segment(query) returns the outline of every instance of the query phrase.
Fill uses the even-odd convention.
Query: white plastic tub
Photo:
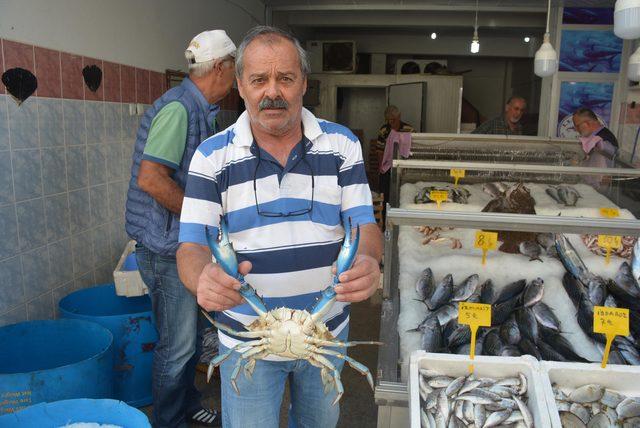
[[[527,355],[520,357],[510,357],[476,356],[473,362],[476,376],[481,377],[503,378],[513,376],[522,373],[527,378],[528,386],[528,406],[534,419],[534,428],[547,428],[551,427],[548,415],[547,400],[541,384],[539,362],[532,357]],[[460,355],[427,353],[423,351],[416,351],[411,354],[410,363],[409,383],[411,428],[420,428],[419,369],[423,368],[435,370],[445,375],[456,377],[469,373],[469,365],[471,361],[468,356]]]
[[[640,366],[610,365],[603,369],[598,363],[540,362],[542,386],[545,390],[545,396],[547,396],[550,421],[553,428],[558,428],[562,427],[551,384],[556,384],[562,389],[566,388],[573,389],[588,384],[598,384],[630,397],[640,397]]]

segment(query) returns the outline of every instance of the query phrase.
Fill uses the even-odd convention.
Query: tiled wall
[[[15,66],[30,70],[38,79],[38,91],[20,106],[6,93],[4,85],[0,85],[0,326],[25,320],[54,318],[57,314],[57,303],[60,298],[77,289],[111,281],[113,269],[128,238],[124,230],[124,207],[130,171],[132,149],[140,116],[129,115],[129,103],[149,104],[164,92],[164,74],[157,72],[42,48],[6,40],[0,40],[0,73]],[[96,93],[91,92],[84,83],[81,72],[83,66],[97,64],[103,71],[102,84]],[[236,111],[224,111],[219,120],[227,125],[235,120]],[[223,107],[229,109],[232,102],[225,100]]]

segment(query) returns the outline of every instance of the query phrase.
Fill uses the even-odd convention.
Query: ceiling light
[[[524,41],[525,43],[529,43],[530,42],[530,38],[531,37],[528,36],[524,37]]]
[[[548,77],[553,75],[557,71],[558,65],[557,53],[550,42],[549,25],[551,0],[548,0],[547,22],[545,35],[544,36],[543,43],[539,49],[535,54],[534,65],[534,73],[540,77]]]
[[[640,45],[637,50],[630,56],[628,66],[628,79],[634,81],[640,81]]]
[[[615,35],[623,39],[635,39],[640,37],[640,0],[617,0],[615,4],[614,15],[614,31]]]
[[[434,40],[437,38],[437,34],[434,32],[432,32],[430,36],[431,39]]]
[[[475,21],[474,28],[474,32],[472,40],[470,47],[470,51],[474,54],[479,52],[480,47],[478,35],[478,0],[476,0]]]
[[[479,39],[477,34],[477,30],[474,30],[474,35],[471,43],[470,48],[471,53],[478,53],[480,48]]]

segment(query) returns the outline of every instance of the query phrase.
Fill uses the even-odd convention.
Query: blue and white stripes
[[[253,141],[246,112],[228,129],[206,140],[200,145],[191,162],[181,217],[180,242],[190,242],[205,245],[204,225],[218,227],[220,216],[224,214],[229,228],[229,236],[240,261],[249,260],[253,266],[246,278],[264,299],[268,309],[284,306],[295,309],[311,309],[320,293],[331,281],[331,266],[337,257],[344,234],[343,221],[350,216],[354,225],[374,222],[370,193],[358,140],[347,128],[317,119],[304,108],[302,116],[304,139],[293,151],[284,169],[265,152],[260,152],[261,161],[258,169],[257,147]],[[215,315],[217,319],[233,328],[241,329],[255,320],[255,313],[245,304]],[[325,320],[334,334],[338,334],[348,323],[349,304],[336,303]],[[308,209],[312,200],[311,173],[313,176],[313,202],[311,212],[303,215],[284,217],[259,216],[256,207],[256,194],[261,212],[290,212]],[[227,346],[234,346],[238,339],[220,332],[220,341]],[[257,190],[254,193],[254,176]]]

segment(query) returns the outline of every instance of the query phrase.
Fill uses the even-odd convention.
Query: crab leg
[[[259,316],[265,315],[268,311],[262,299],[257,295],[256,291],[251,285],[246,282],[243,275],[238,272],[238,265],[237,258],[232,245],[229,240],[227,226],[223,216],[220,219],[220,230],[218,238],[216,239],[208,226],[205,227],[205,232],[208,245],[218,264],[229,275],[237,279],[241,284],[240,293],[256,313]]]
[[[320,339],[313,337],[307,337],[305,340],[306,342],[314,345],[334,347],[351,347],[361,345],[383,345],[383,342],[371,341],[355,341],[343,342],[336,340],[328,340]]]
[[[311,317],[314,322],[322,319],[334,304],[336,296],[335,287],[339,282],[339,275],[350,269],[354,261],[358,249],[360,234],[359,224],[356,228],[356,236],[352,243],[351,238],[352,233],[351,228],[351,218],[349,217],[345,226],[345,235],[341,250],[336,261],[336,274],[333,278],[333,283],[322,291],[320,299],[311,311]]]
[[[219,365],[223,362],[236,350],[244,346],[255,346],[262,345],[264,339],[260,340],[256,340],[247,342],[242,342],[229,349],[225,352],[214,357],[210,362],[208,367],[207,376],[207,381],[209,381],[213,373],[214,368]]]
[[[372,389],[374,389],[374,384],[372,376],[370,370],[366,366],[350,357],[344,354],[328,349],[316,348],[313,352],[321,353],[327,355],[331,355],[344,360],[354,369],[366,377],[368,382]]]
[[[333,375],[333,379],[336,390],[336,397],[332,405],[337,404],[344,392],[344,388],[341,382],[340,377],[340,373],[330,361],[326,358],[318,354],[311,356],[310,358],[321,364],[322,366],[326,367],[329,372]]]

